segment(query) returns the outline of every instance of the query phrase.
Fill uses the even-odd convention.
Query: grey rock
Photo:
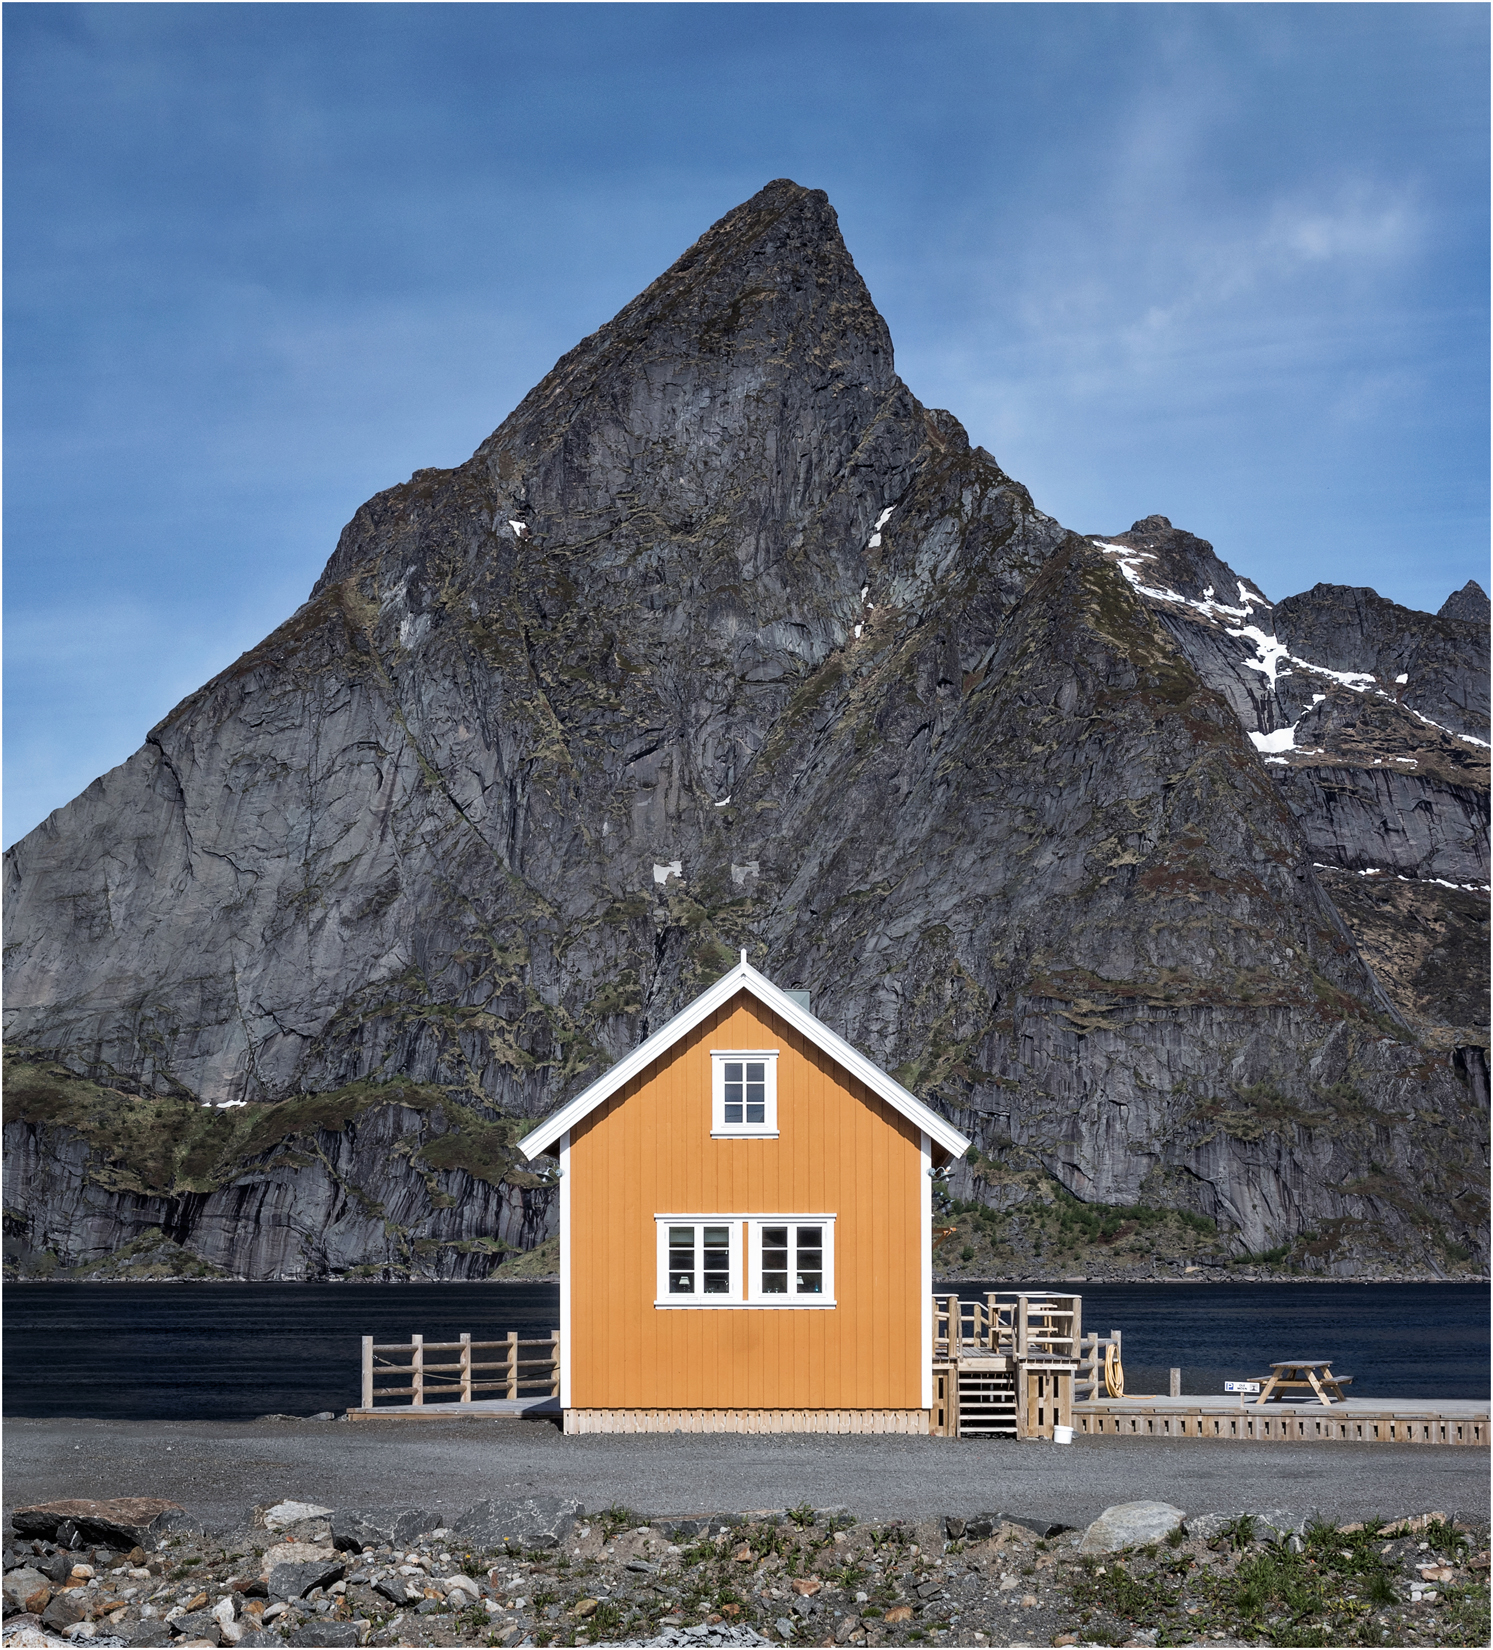
[[[141,1620],[133,1623],[124,1623],[116,1630],[121,1636],[125,1643],[135,1646],[139,1650],[160,1650],[173,1642],[169,1626],[161,1620]],[[251,1635],[246,1635],[239,1643],[248,1645]]]
[[[269,1594],[286,1599],[301,1599],[314,1588],[327,1586],[344,1576],[345,1567],[340,1561],[329,1560],[276,1564],[266,1578]]]
[[[74,1588],[56,1594],[40,1613],[42,1622],[48,1630],[59,1633],[75,1622],[85,1619],[86,1614],[87,1594],[81,1589]]]
[[[260,1629],[247,1632],[237,1641],[238,1650],[276,1650],[288,1641],[279,1635],[267,1630]],[[356,1636],[351,1642],[358,1643]]]
[[[384,1578],[374,1584],[374,1591],[394,1604],[400,1606],[418,1601],[422,1597],[424,1592],[407,1584],[406,1578],[397,1575]]]
[[[520,1549],[547,1549],[556,1547],[574,1526],[576,1519],[585,1513],[580,1502],[547,1496],[533,1496],[509,1502],[482,1501],[461,1515],[454,1527],[454,1533],[463,1543],[480,1550],[494,1550],[505,1547]]]
[[[305,1624],[297,1628],[281,1642],[289,1645],[310,1647],[314,1650],[335,1650],[339,1647],[359,1645],[359,1629],[351,1622],[322,1622]]]
[[[215,1643],[221,1643],[220,1625],[209,1611],[203,1610],[183,1615],[166,1624],[175,1638],[194,1639],[208,1639]]]
[[[331,1532],[333,1545],[340,1550],[357,1553],[380,1545],[405,1546],[424,1530],[437,1527],[440,1516],[426,1509],[406,1508],[339,1509],[333,1514]]]
[[[1291,644],[1359,662],[1268,674],[1249,667],[1256,643],[1197,606],[1232,573],[1205,543],[1152,516],[1120,536],[1182,601],[1133,589],[1112,553],[1053,522],[948,413],[922,407],[895,372],[891,343],[822,194],[779,179],[717,223],[644,293],[568,354],[464,465],[421,472],[358,509],[306,603],[269,638],[180,704],[131,756],[7,853],[7,1035],[49,1069],[185,1100],[282,1100],[390,1077],[476,1096],[484,1118],[538,1116],[572,1096],[727,967],[739,942],[811,993],[816,1012],[1005,1162],[1043,1167],[1086,1201],[1173,1204],[1212,1217],[1242,1253],[1333,1221],[1377,1254],[1439,1266],[1446,1239],[1485,1259],[1488,1234],[1456,1198],[1480,1187],[1484,1061],[1471,1034],[1409,1010],[1374,974],[1319,869],[1399,841],[1417,869],[1475,862],[1487,783],[1427,746],[1414,785],[1332,778],[1343,763],[1267,765],[1248,737],[1304,720],[1328,670],[1412,668],[1384,701],[1465,734],[1487,710],[1469,666],[1474,620],[1394,612],[1350,592],[1281,603]],[[500,1263],[485,1237],[527,1247],[555,1230],[554,1185],[420,1162],[460,1121],[422,1092],[371,1091],[340,1129],[308,1116],[305,1149],[222,1161],[207,1192],[111,1190],[107,1139],[26,1108],[24,1085],[6,1135],[6,1196],[21,1265],[94,1265],[153,1231],[235,1277],[321,1277],[361,1267],[485,1277]],[[993,1197],[973,1165],[958,1165],[954,1196]],[[1420,1216],[1429,1183],[1444,1230],[1430,1237]]]
[[[1107,1508],[1084,1531],[1078,1550],[1085,1553],[1108,1553],[1161,1541],[1173,1530],[1184,1524],[1186,1514],[1182,1510],[1166,1503],[1145,1501],[1121,1504]]]

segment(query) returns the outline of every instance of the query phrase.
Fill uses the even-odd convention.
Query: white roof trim
[[[530,1160],[549,1150],[582,1119],[744,988],[812,1042],[955,1158],[964,1155],[971,1141],[748,963],[743,952],[742,961],[576,1097],[516,1143]]]

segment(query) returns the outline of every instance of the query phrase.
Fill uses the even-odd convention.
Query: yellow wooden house
[[[801,995],[783,992],[747,962],[741,963],[518,1144],[528,1157],[559,1155],[561,1280],[560,1399],[567,1431],[928,1431],[932,1404],[932,1176],[970,1145],[962,1134],[814,1016]]]

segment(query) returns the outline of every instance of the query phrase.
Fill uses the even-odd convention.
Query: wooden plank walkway
[[[346,1412],[349,1420],[416,1420],[439,1421],[469,1418],[496,1419],[559,1418],[562,1412],[559,1399],[550,1395],[525,1398],[427,1402],[421,1405],[391,1405],[383,1407],[351,1407]]]
[[[1209,1440],[1406,1443],[1433,1445],[1489,1445],[1489,1403],[1476,1400],[1403,1400],[1352,1398],[1326,1406],[1315,1400],[1261,1405],[1234,1397],[1201,1395],[1176,1398],[1145,1396],[1074,1401],[1071,1409],[1076,1436],[1184,1437]]]

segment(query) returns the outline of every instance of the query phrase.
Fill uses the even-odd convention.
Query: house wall
[[[780,1408],[910,1409],[923,1407],[922,1252],[920,1131],[744,991],[573,1128],[567,1170],[569,1201],[570,1405],[576,1408]],[[662,1309],[654,1306],[657,1285],[655,1213],[835,1213],[835,1308]],[[711,1048],[778,1048],[778,1140],[711,1140]]]

